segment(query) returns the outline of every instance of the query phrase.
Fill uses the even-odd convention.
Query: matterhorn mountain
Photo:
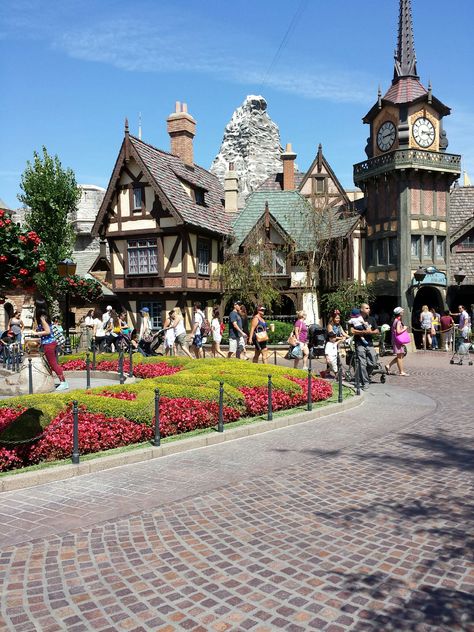
[[[267,112],[267,101],[261,96],[250,95],[246,98],[242,105],[235,110],[230,121],[225,128],[223,139],[219,152],[209,169],[223,184],[225,175],[229,168],[229,163],[233,163],[239,179],[239,207],[243,206],[246,197],[271,175],[282,171],[282,163],[280,157],[282,150],[278,126],[272,121]]]

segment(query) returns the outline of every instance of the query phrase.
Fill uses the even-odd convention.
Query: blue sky
[[[375,102],[379,83],[385,93],[392,78],[399,0],[284,0],[241,0],[233,3],[215,0],[183,0],[179,2],[152,0],[2,0],[0,7],[0,62],[2,135],[0,157],[0,197],[13,208],[18,206],[19,181],[27,161],[43,145],[75,171],[77,182],[107,186],[122,138],[124,119],[128,115],[131,131],[136,134],[141,111],[144,140],[168,151],[169,145],[165,122],[176,100],[186,102],[198,125],[195,146],[195,162],[208,168],[220,147],[223,131],[233,112],[248,94],[262,94],[267,100],[269,113],[280,129],[282,143],[292,142],[300,169],[308,168],[321,141],[325,155],[345,187],[352,187],[352,164],[363,160],[368,129],[360,120]],[[463,154],[463,166],[474,180],[474,111],[473,44],[474,1],[412,0],[418,71],[425,87],[431,78],[434,95],[453,109],[445,122],[450,152]],[[276,59],[278,49],[297,11],[299,16]]]

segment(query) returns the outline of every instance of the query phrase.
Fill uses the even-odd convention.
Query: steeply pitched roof
[[[233,229],[236,239],[234,243],[234,250],[239,247],[265,212],[265,203],[268,202],[270,214],[295,243],[297,250],[306,251],[314,248],[316,243],[310,229],[312,215],[314,211],[305,198],[295,191],[255,191],[248,196],[245,207],[234,220]]]
[[[382,99],[395,104],[409,103],[427,94],[428,92],[417,78],[413,77],[403,77],[392,85]]]
[[[130,135],[130,141],[155,181],[169,199],[184,222],[226,234],[230,231],[230,222],[223,207],[224,191],[217,177],[198,165],[188,166],[178,157],[158,149]],[[205,206],[197,204],[190,198],[179,181],[181,179],[204,190]]]
[[[246,206],[235,219],[233,227],[236,238],[232,249],[237,250],[256,224],[260,221],[265,212],[265,203],[268,202],[270,214],[293,241],[297,250],[303,252],[312,250],[316,247],[319,240],[348,236],[361,217],[357,213],[347,217],[342,212],[342,207],[326,209],[319,223],[315,217],[315,212],[310,203],[300,193],[293,191],[255,191],[247,199]]]
[[[450,222],[451,236],[457,234],[460,229],[467,225],[469,221],[474,217],[474,186],[462,187],[458,186],[451,191],[450,198]]]
[[[224,208],[224,191],[218,179],[212,174],[198,165],[188,166],[179,157],[159,149],[133,136],[126,133],[105,197],[93,228],[93,234],[98,234],[100,225],[108,208],[113,190],[119,177],[123,160],[127,152],[137,161],[150,185],[164,202],[164,206],[185,223],[201,227],[220,234],[228,234],[231,229],[231,220]],[[181,180],[204,191],[204,205],[196,204],[187,193],[182,185]]]
[[[271,175],[257,187],[256,191],[283,191],[283,173],[279,172]],[[295,181],[295,187],[298,189],[303,179],[305,174],[296,170],[294,175]]]
[[[4,210],[11,211],[10,207],[0,198],[0,209]]]
[[[86,278],[93,279],[101,283],[103,295],[106,296],[113,296],[114,294],[111,289],[89,272],[91,268],[98,256],[98,251],[90,251],[87,250],[83,251],[73,251],[72,258],[76,263],[76,274]]]

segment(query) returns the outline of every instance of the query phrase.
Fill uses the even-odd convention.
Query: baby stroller
[[[347,367],[344,373],[344,377],[345,381],[355,383],[356,369],[356,355],[354,337],[352,336],[345,341],[343,347],[346,352],[346,365]],[[370,375],[371,378],[376,375],[380,375],[380,382],[385,384],[386,378],[386,373],[379,360],[377,354],[376,359],[377,363]]]
[[[450,360],[450,364],[463,365],[464,360],[468,359],[471,348],[472,350],[472,345],[469,340],[459,335],[459,331],[456,331],[455,350]],[[473,365],[473,361],[469,359],[468,363],[471,367]]]
[[[393,355],[390,334],[391,327],[387,324],[383,324],[380,328],[379,351],[379,356],[383,357],[387,355]],[[404,358],[407,354],[407,350],[406,345],[402,345],[404,356]],[[387,335],[390,341],[387,346]]]
[[[308,346],[311,358],[319,358],[321,355],[324,356],[324,351],[326,339],[326,331],[320,325],[316,324],[311,324],[308,328]]]

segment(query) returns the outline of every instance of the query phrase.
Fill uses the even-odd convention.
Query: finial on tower
[[[128,119],[126,116],[125,120],[124,131],[125,135],[128,135],[129,133],[129,126]]]
[[[379,83],[378,90],[378,100],[377,98],[378,109],[381,110],[382,108],[382,93],[380,84]]]
[[[432,102],[432,85],[431,80],[429,80],[428,89],[428,95],[427,99],[429,104],[433,103]]]
[[[395,52],[394,82],[398,81],[401,77],[411,77],[418,78],[416,66],[416,55],[414,45],[413,24],[411,6],[411,0],[399,0],[400,3],[397,48]]]
[[[141,141],[142,137],[142,117],[141,112],[139,112],[138,121],[138,137]]]

